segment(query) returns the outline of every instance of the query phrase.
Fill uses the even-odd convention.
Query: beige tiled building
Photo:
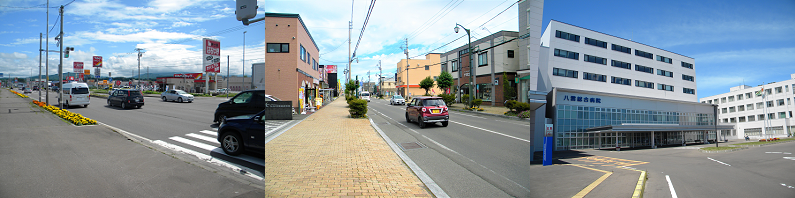
[[[396,87],[399,94],[405,96],[410,96],[425,95],[425,90],[419,87],[419,82],[428,77],[434,80],[434,87],[428,91],[428,94],[435,95],[442,93],[435,83],[435,79],[441,74],[442,67],[440,61],[441,54],[437,53],[431,53],[426,55],[425,59],[408,59],[408,71],[406,70],[407,66],[407,60],[403,59],[397,63],[397,74]],[[408,94],[406,91],[407,83],[408,85]],[[409,82],[405,82],[407,78]]]
[[[318,62],[319,58],[319,49],[299,14],[271,13],[265,13],[266,39],[265,69],[260,70],[264,72],[265,80],[265,88],[266,94],[273,95],[283,100],[293,101],[293,107],[301,107],[305,106],[317,96],[320,85],[321,75]],[[304,94],[298,93],[303,88]],[[302,94],[303,98],[298,97]]]

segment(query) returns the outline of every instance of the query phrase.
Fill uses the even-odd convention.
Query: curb
[[[647,178],[648,180],[648,175],[646,171],[641,171],[641,174],[636,185],[635,190],[633,194],[632,198],[642,198],[645,190],[645,185]]]
[[[727,150],[711,151],[706,151],[700,148],[698,150],[703,153],[720,153],[731,152],[741,150],[747,149],[750,147],[739,147],[739,148]]]
[[[470,113],[474,114],[491,116],[498,117],[515,120],[521,121],[525,121],[529,122],[532,120],[525,118],[520,118],[513,116],[498,115],[496,114],[484,113],[475,111],[463,110],[459,109],[447,108],[450,110],[459,112]]]
[[[784,141],[771,143],[758,145],[739,145],[734,147],[762,147],[762,146],[778,144],[791,142],[795,142],[795,140],[790,140],[788,141]]]
[[[415,163],[404,153],[398,147],[379,127],[378,128],[371,118],[368,118],[371,125],[379,134],[389,146],[401,159],[421,181],[429,190],[434,197],[449,198],[449,197],[439,185],[434,181]]]

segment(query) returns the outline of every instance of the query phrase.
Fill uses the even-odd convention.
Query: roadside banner
[[[93,67],[98,67],[98,68],[102,67],[102,57],[100,56],[93,56]]]
[[[203,42],[203,59],[204,72],[211,72],[220,73],[220,42],[216,40],[212,40],[204,37]]]

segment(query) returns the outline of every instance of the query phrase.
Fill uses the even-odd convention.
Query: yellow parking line
[[[570,166],[574,166],[605,173],[605,174],[589,185],[579,192],[574,196],[571,198],[581,198],[588,194],[590,192],[597,186],[611,175],[612,175],[612,172],[597,169],[583,166],[584,165],[573,164]]]

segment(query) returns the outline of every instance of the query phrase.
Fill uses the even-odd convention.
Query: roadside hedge
[[[368,102],[366,100],[360,99],[354,99],[350,101],[349,100],[349,104],[350,110],[349,111],[352,118],[362,118],[366,117],[366,114],[368,110],[367,107]]]
[[[455,103],[455,95],[453,94],[439,94],[438,96],[443,98],[445,104],[449,106]]]

